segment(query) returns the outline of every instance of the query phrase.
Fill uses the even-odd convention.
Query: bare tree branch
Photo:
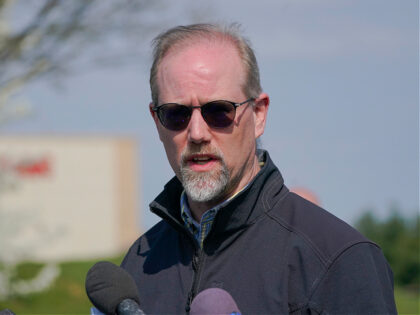
[[[123,0],[113,1],[91,0],[39,0],[35,1],[19,0],[0,0],[0,127],[3,119],[2,114],[6,106],[13,107],[12,96],[23,87],[37,79],[51,75],[63,77],[72,69],[121,65],[141,56],[145,48],[144,39],[162,27],[163,21],[170,23],[171,9],[170,5],[159,0]],[[197,9],[193,13],[196,17],[201,15]]]

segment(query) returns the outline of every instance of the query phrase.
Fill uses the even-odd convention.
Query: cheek
[[[254,130],[251,128],[244,128],[246,129],[240,130],[236,133],[232,137],[228,139],[224,139],[222,147],[220,148],[223,152],[225,157],[225,161],[230,169],[237,169],[241,167],[245,163],[249,157],[249,153],[255,149],[255,143]]]
[[[255,142],[255,123],[253,115],[248,115],[243,121],[241,125],[237,130],[236,143],[241,147],[241,151],[244,150],[250,150],[249,146],[253,143]]]
[[[239,160],[240,159],[242,163],[247,163],[247,160],[254,155],[255,147],[255,133],[254,122],[255,121],[249,120],[245,126],[244,124],[244,129],[241,131],[239,136],[236,142],[238,146],[236,149],[236,157],[237,155]]]
[[[179,169],[180,163],[180,158],[182,151],[183,146],[182,143],[181,137],[178,137],[178,135],[172,135],[167,133],[169,132],[165,131],[160,131],[159,133],[161,141],[162,141],[167,157],[168,160],[172,168],[177,175]]]

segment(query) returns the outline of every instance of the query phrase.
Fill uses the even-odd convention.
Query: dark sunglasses
[[[224,100],[218,100],[209,102],[200,106],[188,106],[175,103],[168,103],[157,106],[151,109],[157,113],[159,119],[162,125],[166,128],[173,131],[179,131],[185,129],[188,125],[194,108],[200,108],[202,117],[211,128],[225,128],[231,125],[235,118],[236,112],[236,108],[242,105],[254,100],[254,98],[251,98],[241,103],[236,103]]]

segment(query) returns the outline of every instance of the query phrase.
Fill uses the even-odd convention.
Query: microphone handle
[[[145,315],[145,313],[140,309],[138,303],[131,299],[124,299],[124,300],[120,302],[117,308],[117,314],[120,315]]]

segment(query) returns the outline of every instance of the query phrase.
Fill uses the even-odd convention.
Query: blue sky
[[[240,22],[255,49],[260,66],[263,89],[271,96],[267,129],[262,139],[263,147],[267,149],[285,178],[286,185],[306,187],[317,194],[323,207],[348,222],[353,222],[367,207],[383,218],[394,204],[409,216],[419,209],[419,67],[418,0],[374,0],[341,1],[331,0],[266,0],[254,1],[246,0],[214,1],[209,5],[202,1],[184,0],[168,11],[180,13],[171,15],[165,23],[171,25],[190,23],[192,13],[196,21]],[[143,227],[149,227],[159,219],[149,212],[147,204],[160,192],[165,182],[173,176],[147,107],[150,100],[148,81],[149,57],[141,56],[129,66],[83,72],[65,79],[61,88],[53,87],[49,81],[42,80],[30,85],[15,98],[29,102],[33,108],[33,114],[23,119],[4,125],[0,131],[4,133],[59,134],[129,135],[138,140],[140,157],[139,162],[141,188],[139,192]],[[151,36],[138,40],[148,52]]]

